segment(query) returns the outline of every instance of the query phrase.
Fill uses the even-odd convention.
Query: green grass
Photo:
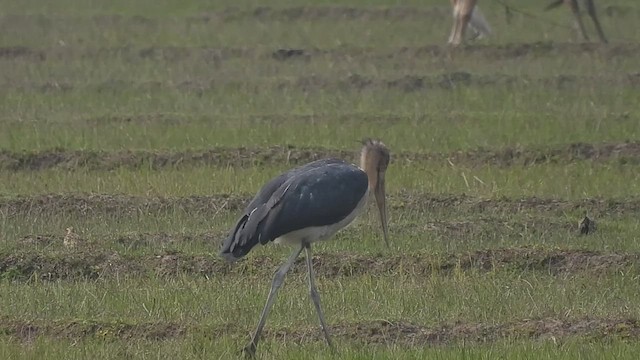
[[[620,340],[603,343],[572,339],[557,346],[552,340],[529,343],[519,343],[505,342],[487,345],[462,345],[451,347],[423,347],[407,349],[397,346],[362,345],[339,352],[341,357],[360,360],[369,359],[388,359],[397,356],[398,351],[403,351],[403,359],[460,359],[464,358],[485,359],[514,359],[518,360],[531,359],[635,359],[638,349],[637,343]],[[101,340],[76,341],[37,340],[27,348],[5,339],[0,343],[1,355],[6,358],[27,359],[44,357],[49,358],[83,359],[89,356],[95,359],[107,359],[127,357],[169,359],[179,358],[184,359],[197,359],[208,358],[219,359],[234,358],[239,350],[238,345],[226,339],[208,338],[204,335],[190,336],[187,340],[158,342],[150,341],[118,341],[105,343]],[[260,357],[264,359],[322,359],[331,358],[331,353],[321,344],[302,345],[290,344],[278,347],[278,341],[268,341],[263,345],[266,351]]]
[[[631,0],[597,5],[610,46],[572,44],[575,35],[567,8],[544,13],[537,0],[509,4],[533,17],[516,12],[508,24],[501,4],[487,1],[480,4],[496,35],[463,52],[443,48],[450,28],[449,3],[443,0],[358,0],[305,3],[290,0],[256,1],[84,1],[0,0],[0,151],[97,150],[108,156],[124,150],[167,152],[247,147],[266,152],[274,144],[356,151],[362,137],[381,137],[393,153],[448,153],[511,148],[553,152],[575,143],[624,143],[640,138],[637,95],[637,4]],[[567,157],[556,163],[498,166],[495,162],[393,159],[387,175],[391,247],[384,246],[374,208],[328,242],[314,246],[320,275],[317,279],[328,321],[335,329],[342,359],[633,359],[638,352],[636,323],[640,318],[637,256],[640,252],[636,203],[640,195],[636,155],[621,159],[614,155],[604,159],[583,160]],[[252,163],[250,159],[241,166],[182,165],[177,167],[96,169],[81,167],[0,170],[0,359],[234,358],[256,324],[276,263],[286,258],[289,248],[270,245],[256,248],[244,262],[227,271],[198,271],[198,265],[216,263],[218,245],[238,216],[238,199],[248,199],[266,180],[292,166],[280,160]],[[308,298],[304,270],[289,275],[266,327],[268,335],[258,351],[263,359],[321,359],[333,357],[321,340],[313,307]],[[410,332],[372,344],[377,330],[362,326],[383,320],[419,326],[430,332],[461,324],[474,334],[412,343]],[[513,257],[490,268],[454,266],[431,272],[411,261],[410,255],[447,263],[465,254],[491,254],[490,250],[514,251]],[[349,255],[370,263],[370,273],[329,275],[330,266],[349,265]],[[82,250],[64,249],[61,238],[69,225],[88,242]],[[579,237],[575,226],[586,210],[599,223],[595,233]],[[136,271],[95,276],[110,260],[127,262]],[[186,329],[158,340],[146,337],[153,325]],[[280,48],[304,48],[305,56],[281,61],[271,55]],[[164,276],[160,270],[176,254],[184,270]],[[443,76],[470,74],[470,84],[442,85]],[[532,204],[533,199],[557,199],[563,206]],[[114,201],[91,202],[91,194],[114,195]],[[216,194],[233,195],[227,206],[223,197],[191,199]],[[59,194],[55,203],[48,203],[43,194]],[[605,324],[592,329],[585,318]],[[553,329],[555,323],[584,322]],[[543,321],[542,331],[526,322]],[[349,7],[364,15],[350,18]],[[306,13],[294,15],[299,7],[309,7]],[[381,270],[393,260],[398,266]]]
[[[640,196],[639,176],[635,165],[623,165],[614,161],[600,163],[587,161],[567,164],[544,164],[528,166],[501,167],[497,166],[453,166],[444,160],[433,163],[417,164],[408,162],[392,165],[389,169],[388,191],[391,195],[405,189],[432,194],[455,194],[460,193],[483,198],[497,197],[520,198],[528,197],[559,198],[574,200],[596,197],[603,198],[634,198]],[[10,197],[17,194],[34,195],[45,193],[71,193],[76,192],[129,194],[147,196],[179,197],[231,193],[251,197],[260,186],[290,166],[282,164],[247,168],[199,166],[195,167],[167,168],[158,171],[144,166],[140,169],[121,168],[109,171],[79,169],[72,171],[57,169],[34,171],[7,172],[0,175],[0,181],[7,183],[1,195]]]
[[[14,93],[7,96],[2,109],[17,119],[31,120],[6,122],[1,126],[0,139],[7,149],[46,149],[57,147],[76,149],[176,149],[250,145],[285,144],[354,148],[354,141],[368,135],[382,137],[394,150],[433,151],[441,152],[480,147],[500,147],[517,144],[532,145],[580,142],[624,141],[640,137],[640,127],[634,116],[620,117],[625,112],[634,112],[637,105],[631,88],[596,89],[593,95],[589,89],[582,89],[577,93],[540,88],[520,91],[499,87],[461,89],[454,92],[438,90],[414,93],[374,90],[361,93],[332,93],[325,91],[308,94],[293,91],[258,94],[249,98],[245,89],[238,89],[232,92],[214,91],[201,98],[174,90],[142,92],[96,94],[92,92],[74,91],[67,94],[44,94]],[[361,112],[400,117],[398,122],[337,121],[268,123],[248,120],[247,116],[261,114],[260,108],[266,114],[293,114],[315,115]],[[186,114],[206,117],[207,121],[187,121],[175,124],[105,122],[97,124],[83,120],[108,115],[155,114],[153,113]],[[334,128],[340,125],[341,131],[336,134]],[[246,115],[238,117],[239,108]]]
[[[62,42],[69,45],[101,44],[105,46],[118,44],[151,45],[202,45],[227,46],[250,45],[335,47],[343,45],[377,47],[393,44],[397,46],[438,42],[444,42],[450,26],[448,4],[433,0],[429,2],[401,1],[360,1],[335,3],[327,0],[312,6],[356,6],[362,8],[373,8],[381,6],[410,6],[420,9],[436,6],[441,7],[441,13],[424,18],[414,17],[398,20],[369,18],[344,21],[349,17],[303,19],[298,21],[269,20],[256,22],[250,17],[244,20],[224,22],[214,20],[209,23],[194,22],[187,25],[185,17],[219,11],[229,8],[252,9],[262,6],[271,6],[275,9],[308,5],[292,1],[260,2],[196,2],[184,3],[172,1],[151,4],[147,2],[98,4],[94,1],[81,4],[71,0],[51,6],[39,1],[31,1],[31,6],[15,1],[6,1],[0,4],[3,14],[17,16],[25,31],[9,33],[0,38],[0,43],[7,45],[54,46]],[[544,13],[540,4],[531,0],[513,9],[533,13],[533,18],[515,12],[510,24],[503,14],[505,9],[497,3],[487,3],[482,6],[495,32],[494,38],[490,40],[503,42],[553,40],[564,41],[574,39],[569,12],[565,9]],[[612,40],[634,42],[638,35],[628,29],[633,26],[633,17],[617,15],[609,17],[601,14],[603,25]],[[627,0],[621,5],[631,9],[630,13],[638,10],[634,2]],[[128,21],[131,16],[149,17],[152,22]],[[78,25],[82,26],[83,32],[74,31]],[[219,31],[222,25],[225,31]]]
[[[589,273],[559,277],[531,271],[525,274],[506,271],[479,273],[472,271],[460,271],[451,276],[440,276],[436,273],[423,279],[410,274],[368,275],[317,280],[324,308],[332,324],[357,323],[369,319],[382,319],[394,322],[401,321],[430,326],[446,322],[456,322],[499,324],[515,320],[550,317],[569,318],[639,317],[640,308],[635,300],[640,292],[636,286],[638,269],[633,269],[624,274],[593,275]],[[33,319],[36,313],[38,321],[52,321],[58,319],[89,319],[100,322],[124,321],[130,323],[164,322],[213,327],[229,324],[238,329],[250,329],[255,325],[262,301],[267,296],[271,279],[271,269],[259,269],[252,275],[213,276],[206,279],[196,276],[185,276],[174,279],[130,280],[125,273],[117,280],[74,283],[63,282],[14,284],[4,281],[0,286],[5,295],[1,301],[2,307],[16,319]],[[280,293],[269,319],[269,328],[316,326],[317,318],[308,295],[305,273],[290,275]]]

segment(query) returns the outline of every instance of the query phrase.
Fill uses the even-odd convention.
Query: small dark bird
[[[585,216],[578,224],[578,227],[581,235],[588,235],[589,233],[593,233],[595,230],[595,222],[586,215]]]
[[[285,60],[298,57],[305,55],[304,50],[300,49],[279,49],[272,54],[272,55],[274,59],[279,60]]]
[[[246,356],[254,357],[262,330],[279,289],[287,272],[301,252],[305,251],[308,274],[310,296],[316,310],[327,343],[333,349],[329,331],[320,304],[320,297],[316,288],[312,261],[311,246],[314,242],[328,240],[338,231],[352,222],[358,214],[363,211],[370,193],[374,195],[380,215],[384,239],[387,243],[387,214],[385,202],[385,175],[390,159],[390,152],[381,141],[366,139],[363,143],[360,168],[339,159],[327,159],[315,161],[291,170],[269,181],[258,193],[241,215],[222,246],[221,256],[229,261],[235,261],[247,255],[255,246],[272,242],[290,245],[296,247],[291,255],[275,273],[267,300],[250,343],[243,349]]]

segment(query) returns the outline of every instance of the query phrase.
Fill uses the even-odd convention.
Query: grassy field
[[[566,8],[543,13],[543,3],[531,0],[515,2],[508,19],[500,2],[482,1],[481,6],[496,34],[452,51],[445,44],[450,27],[449,1],[422,0],[268,1],[194,0],[86,1],[0,0],[0,359],[231,359],[248,342],[268,292],[272,274],[291,249],[271,245],[257,248],[243,261],[229,266],[217,256],[218,247],[241,209],[266,180],[286,169],[321,157],[336,156],[356,161],[360,138],[379,137],[392,149],[392,161],[387,174],[391,247],[385,248],[374,211],[364,215],[329,242],[315,246],[314,264],[325,313],[340,351],[333,355],[324,343],[306,285],[304,261],[296,262],[272,311],[258,353],[260,359],[635,359],[640,348],[640,222],[640,116],[638,59],[640,55],[640,7],[632,0],[596,4],[611,44],[578,43]],[[597,221],[597,231],[581,237],[576,224],[586,213]],[[82,239],[74,249],[63,247],[64,230],[71,225]]]

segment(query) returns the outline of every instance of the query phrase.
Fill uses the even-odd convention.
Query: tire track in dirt
[[[640,340],[640,320],[632,318],[598,318],[594,317],[574,318],[566,318],[544,317],[546,318],[516,320],[503,323],[474,323],[466,322],[444,323],[436,325],[419,325],[409,322],[376,320],[351,323],[337,323],[331,324],[332,335],[345,341],[356,343],[409,346],[444,345],[461,342],[468,343],[489,343],[505,339],[531,340],[538,339],[549,339],[555,342],[574,337],[583,337],[595,340],[618,338],[633,340]],[[63,319],[50,321],[44,320],[36,320],[28,321],[2,317],[0,321],[0,332],[18,341],[30,343],[40,337],[47,337],[64,340],[77,340],[92,338],[106,340],[136,340],[140,339],[158,341],[181,338],[189,334],[204,333],[214,337],[231,336],[245,336],[248,330],[233,323],[215,326],[203,326],[174,322],[150,322],[134,323]],[[293,343],[320,342],[324,340],[317,326],[290,326],[280,329],[266,328],[263,334],[264,338]]]
[[[367,275],[393,276],[402,274],[423,277],[434,274],[444,276],[461,271],[536,271],[553,275],[587,273],[595,276],[622,271],[631,274],[640,270],[640,254],[630,253],[605,253],[596,251],[530,248],[524,247],[481,250],[460,254],[433,255],[424,253],[396,255],[370,255],[327,253],[318,253],[313,256],[314,269],[319,277],[334,278]],[[262,276],[265,269],[276,269],[283,260],[259,255],[249,257],[237,263],[229,264],[215,254],[195,255],[172,252],[155,255],[124,255],[86,244],[86,246],[71,250],[50,246],[44,251],[10,251],[0,254],[0,277],[14,281],[28,281],[36,278],[46,281],[70,281],[133,277],[144,278],[153,276],[171,278],[187,275],[207,277]],[[299,274],[306,274],[305,259],[298,259],[290,271]]]
[[[254,80],[216,79],[185,80],[180,82],[164,81],[133,82],[128,80],[111,80],[99,83],[77,85],[60,81],[46,82],[24,82],[14,80],[0,83],[4,92],[25,92],[48,93],[78,91],[86,91],[100,93],[117,93],[127,90],[144,91],[175,90],[202,96],[209,92],[230,88],[243,90],[253,93],[260,93],[266,90],[275,91],[287,91],[292,90],[304,92],[331,91],[346,91],[396,90],[407,93],[440,90],[448,91],[462,87],[505,87],[540,86],[552,89],[568,89],[587,86],[594,87],[640,87],[640,72],[612,75],[557,75],[539,78],[521,75],[492,74],[488,75],[480,75],[462,71],[437,75],[407,75],[402,77],[385,79],[354,74],[342,78],[307,75],[283,79]]]
[[[0,198],[0,214],[7,218],[26,216],[57,216],[61,214],[65,216],[93,216],[100,214],[123,216],[138,216],[142,214],[156,216],[160,213],[182,211],[194,215],[215,216],[224,211],[236,212],[248,204],[253,195],[242,196],[225,194],[202,196],[176,197],[155,197],[101,194],[75,194],[51,194],[9,197]],[[525,211],[552,212],[588,211],[595,214],[634,214],[640,212],[640,199],[633,198],[621,199],[592,198],[579,200],[568,200],[532,197],[526,198],[482,198],[464,195],[432,195],[406,191],[388,195],[388,205],[391,210],[413,210],[417,211],[454,210],[458,214],[482,212],[486,215],[493,213],[515,213]]]
[[[69,150],[61,149],[14,152],[0,149],[0,169],[12,171],[34,171],[55,168],[70,169],[110,170],[121,168],[137,169],[141,168],[157,170],[167,168],[177,168],[197,166],[213,166],[241,168],[272,165],[282,165],[293,166],[324,158],[336,157],[355,163],[359,157],[357,152],[320,147],[299,147],[291,146],[248,147],[228,148],[223,147],[197,151],[168,152],[154,151],[133,151]],[[509,147],[494,149],[483,149],[461,150],[448,153],[428,153],[400,152],[392,154],[394,163],[434,163],[473,166],[483,166],[487,165],[503,167],[543,164],[565,164],[583,161],[616,161],[621,164],[640,164],[640,142],[598,144],[576,143],[551,147]]]

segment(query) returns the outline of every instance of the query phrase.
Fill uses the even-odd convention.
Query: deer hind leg
[[[600,39],[602,43],[608,43],[608,42],[601,27],[600,23],[598,19],[595,7],[593,0],[585,0],[584,2],[587,9],[587,11],[589,15],[592,19],[594,23],[597,32]]]
[[[448,41],[449,45],[454,43],[454,39],[456,35],[457,31],[457,24],[458,26],[457,20],[456,13],[457,15],[458,4],[459,0],[451,0],[452,10],[452,27]]]
[[[461,44],[464,38],[465,32],[471,18],[472,13],[477,1],[478,0],[451,0],[453,8],[453,25],[449,39],[449,44],[456,46]]]
[[[589,38],[587,34],[580,14],[579,7],[577,0],[565,0],[565,2],[570,8],[574,16],[576,25],[581,33],[582,36],[585,41],[589,41]]]

